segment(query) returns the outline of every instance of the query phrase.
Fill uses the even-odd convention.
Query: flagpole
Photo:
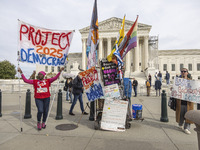
[[[18,75],[19,87],[19,101],[20,115],[20,122],[21,132],[23,132],[22,121],[22,109],[21,98],[21,94],[20,81],[20,74],[18,71]],[[18,69],[19,67],[19,63],[20,57],[19,50],[18,52]]]
[[[48,119],[53,105],[58,89],[58,86],[60,82],[60,78],[59,78],[57,83],[56,90],[54,94],[53,99],[51,103],[50,109],[49,109],[47,117],[45,124],[47,125]],[[68,61],[66,61],[64,65],[65,67],[67,65]],[[60,77],[62,73],[63,75],[63,70],[60,74]]]

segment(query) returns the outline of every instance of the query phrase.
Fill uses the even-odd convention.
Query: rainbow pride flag
[[[138,15],[136,19],[136,20],[128,32],[124,38],[125,41],[121,43],[123,43],[124,44],[122,49],[120,51],[121,58],[123,59],[128,52],[133,48],[137,46],[137,25]]]

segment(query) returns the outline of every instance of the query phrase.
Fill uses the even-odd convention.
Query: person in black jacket
[[[133,80],[132,85],[134,90],[135,96],[133,97],[137,97],[137,90],[138,82],[137,79],[136,81],[134,77]]]
[[[65,83],[65,86],[67,91],[66,92],[66,101],[69,101],[69,96],[70,98],[70,102],[71,104],[73,100],[72,97],[72,78],[70,77],[69,79],[68,77]]]
[[[81,110],[83,115],[87,115],[89,114],[85,112],[84,109],[82,95],[84,87],[83,86],[82,81],[79,75],[77,75],[73,81],[72,84],[72,88],[73,88],[72,92],[74,95],[74,99],[71,106],[69,113],[69,115],[75,115],[73,112],[74,107],[77,101],[77,99],[79,99],[80,105]]]
[[[160,79],[159,81],[157,77],[155,83],[156,96],[158,96],[158,92],[159,90],[159,95],[160,97],[160,93],[162,82],[161,84]]]

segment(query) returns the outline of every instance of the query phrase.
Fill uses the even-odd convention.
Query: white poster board
[[[128,105],[128,101],[124,101],[119,99],[114,99],[106,98],[104,104],[102,119],[101,124],[101,129],[115,131],[125,131],[125,125],[127,110]]]
[[[120,98],[120,94],[118,86],[118,84],[111,84],[113,85],[104,86],[103,91],[104,89],[104,96],[105,100],[107,98]]]
[[[196,103],[200,103],[200,81],[189,80],[181,78],[176,77],[174,80],[173,87],[171,94],[172,97],[179,99],[188,101]]]

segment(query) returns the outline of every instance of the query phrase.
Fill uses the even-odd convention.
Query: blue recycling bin
[[[132,106],[132,110],[133,118],[137,119],[141,119],[142,117],[142,105],[140,104],[133,104]]]

